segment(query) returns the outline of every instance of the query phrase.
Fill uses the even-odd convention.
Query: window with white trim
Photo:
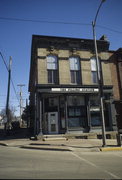
[[[80,78],[81,80],[80,75],[80,62],[78,57],[70,57],[69,59],[70,63],[70,67],[71,81],[72,84],[80,84]]]
[[[57,68],[58,70],[57,65],[57,56],[53,55],[48,55],[47,58],[47,65],[48,79],[48,83],[55,84],[57,84],[58,80],[58,73]]]
[[[98,83],[97,74],[97,69],[96,58],[94,57],[92,57],[90,61],[91,61],[91,71],[92,83],[97,84]]]

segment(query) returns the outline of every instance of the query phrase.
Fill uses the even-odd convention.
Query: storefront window
[[[86,112],[85,107],[81,106],[77,107],[68,107],[68,115],[69,117],[74,116],[76,117],[79,116],[77,117],[81,116],[85,116],[86,114]]]
[[[101,125],[100,116],[100,110],[99,103],[99,99],[98,95],[94,95],[90,96],[90,100],[89,98],[90,102],[90,110],[91,122],[91,126],[100,126]]]
[[[69,112],[68,115],[71,116],[75,116],[75,112],[73,108],[69,108]]]
[[[69,96],[67,97],[68,111],[68,127],[70,128],[79,127],[83,127],[85,126],[86,114],[85,100],[84,96]]]
[[[98,112],[91,112],[91,126],[100,126],[101,125],[100,118],[100,113]]]
[[[85,101],[84,96],[68,96],[67,100],[68,104],[68,106],[82,106],[80,105],[84,106],[85,105]]]
[[[65,119],[66,115],[65,112],[66,114],[65,110],[66,106],[65,108],[65,98],[66,97],[62,96],[60,98],[60,119],[61,129],[65,129],[66,127],[66,117]]]
[[[68,119],[68,126],[71,127],[80,127],[81,126],[80,123],[80,118],[75,118],[77,117]]]

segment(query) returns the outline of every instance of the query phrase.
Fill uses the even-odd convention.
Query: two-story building
[[[93,39],[86,39],[63,37],[44,36],[38,35],[33,35],[32,38],[31,61],[30,68],[29,91],[30,93],[30,104],[32,111],[30,126],[34,129],[34,134],[60,134],[74,131],[83,133],[88,132],[101,131],[101,122],[99,100],[99,92],[97,76],[97,69],[94,48],[94,43]],[[101,73],[103,80],[104,107],[105,125],[106,131],[112,131],[116,130],[116,119],[114,99],[114,93],[118,94],[118,86],[114,86],[114,81],[112,77],[112,68],[115,69],[114,63],[112,58],[113,52],[109,50],[109,43],[104,36],[99,40],[97,40],[98,49],[98,53],[102,71]]]

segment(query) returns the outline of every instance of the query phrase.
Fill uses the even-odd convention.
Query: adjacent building
[[[32,38],[31,59],[29,84],[30,100],[31,113],[30,126],[34,130],[34,134],[62,134],[74,131],[83,133],[86,132],[97,132],[101,131],[101,123],[99,101],[99,92],[97,76],[97,71],[95,55],[94,48],[94,43],[93,39],[86,39],[63,37],[44,36],[38,35],[33,35]],[[101,66],[101,74],[103,81],[104,106],[105,124],[106,131],[116,131],[117,129],[116,119],[117,117],[115,106],[115,99],[120,100],[120,94],[119,84],[117,80],[116,58],[117,54],[113,51],[109,51],[109,43],[104,35],[100,40],[97,40],[99,58]],[[121,76],[122,76],[121,70],[120,72]],[[120,81],[122,82],[122,78]]]
[[[113,63],[112,72],[113,86],[116,88],[114,88],[115,90],[114,95],[115,93],[114,97],[115,101],[114,101],[116,112],[116,118],[118,130],[119,133],[122,133],[122,48],[120,48],[116,51],[112,53],[114,54],[111,56],[111,60]]]

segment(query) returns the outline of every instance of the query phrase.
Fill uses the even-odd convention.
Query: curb
[[[1,146],[8,146],[8,144],[6,143],[0,143]]]
[[[103,147],[105,148],[100,148],[100,151],[105,151],[103,152],[110,151],[122,151],[122,147]]]
[[[45,150],[56,151],[73,151],[71,150],[66,148],[58,147],[48,147],[50,146],[45,147],[41,146],[41,147],[36,146],[24,145],[25,146],[20,146],[20,148],[29,149],[41,150]]]

